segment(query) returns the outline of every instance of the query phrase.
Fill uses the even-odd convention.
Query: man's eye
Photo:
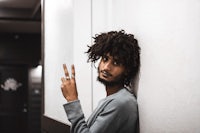
[[[107,57],[103,57],[103,61],[107,61],[109,59]]]
[[[114,61],[113,64],[116,65],[120,65],[120,63],[116,61]]]

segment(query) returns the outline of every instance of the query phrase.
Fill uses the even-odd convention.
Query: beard
[[[110,81],[104,79],[99,76],[97,77],[97,81],[98,81],[106,86],[111,87],[119,85],[124,85],[124,81],[125,77],[124,74],[120,74],[122,75],[119,75],[112,80]],[[102,72],[98,70],[98,73]]]
[[[112,87],[115,86],[123,84],[123,81],[125,80],[121,79],[120,79],[109,81],[106,80],[101,78],[98,76],[97,79],[98,81],[106,86]]]

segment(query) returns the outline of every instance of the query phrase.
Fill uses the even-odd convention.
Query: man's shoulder
[[[130,100],[136,101],[136,97],[127,89],[125,88],[121,90],[115,95],[117,96],[113,98],[116,100],[123,101],[132,101]]]
[[[109,105],[107,106],[116,106],[114,107],[121,109],[121,108],[125,108],[129,107],[127,108],[136,107],[137,105],[137,101],[134,95],[129,92],[128,90],[124,89],[123,90],[119,90],[121,91],[119,92],[111,98],[108,100]]]

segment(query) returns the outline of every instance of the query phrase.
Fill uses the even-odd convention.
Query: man
[[[105,85],[105,89],[107,94],[106,98],[102,99],[99,103],[98,107],[94,111],[86,122],[81,107],[76,87],[75,72],[74,65],[72,65],[71,72],[71,79],[65,64],[63,65],[66,78],[61,78],[62,82],[61,87],[63,95],[68,102],[68,103],[63,106],[67,114],[68,118],[72,125],[71,128],[71,133],[132,133],[136,132],[136,125],[138,117],[137,102],[135,96],[128,90],[131,86],[131,81],[135,78],[139,71],[140,65],[140,48],[137,41],[132,34],[128,34],[123,30],[119,31],[111,31],[106,33],[102,33],[94,37],[94,44],[90,46],[87,52],[88,56],[88,62],[94,63],[100,59],[100,62],[98,68],[98,81]]]

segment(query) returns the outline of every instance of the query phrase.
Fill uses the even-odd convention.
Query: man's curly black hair
[[[134,37],[134,35],[125,33],[124,29],[119,31],[112,31],[95,35],[95,37],[93,37],[94,41],[94,43],[92,46],[88,46],[89,48],[87,52],[86,52],[88,55],[88,62],[92,62],[94,63],[103,56],[109,53],[112,57],[117,58],[122,65],[124,65],[128,73],[124,80],[124,85],[129,86],[132,79],[134,79],[137,74],[138,74],[140,67],[140,48],[138,44],[138,42]]]

